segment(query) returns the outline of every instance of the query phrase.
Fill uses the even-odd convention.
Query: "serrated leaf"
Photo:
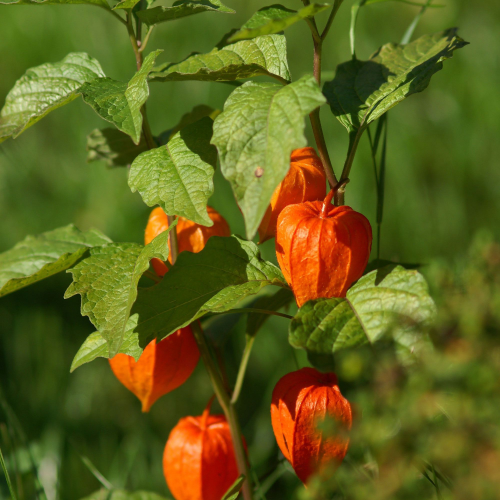
[[[74,100],[78,95],[79,89],[87,82],[105,76],[98,61],[83,53],[70,53],[61,61],[57,63],[48,63],[29,69],[16,83],[6,98],[5,104],[0,113],[0,142],[10,137],[17,137],[25,130],[52,111]]]
[[[81,500],[170,500],[166,498],[155,493],[142,491],[135,492],[131,493],[124,490],[112,490],[102,489],[90,495]]]
[[[114,124],[117,128],[131,137],[135,144],[139,144],[142,130],[142,120],[141,107],[147,101],[149,94],[149,89],[147,81],[148,76],[153,67],[156,58],[162,51],[158,50],[149,54],[145,59],[141,68],[133,77],[128,84],[107,78],[94,79],[80,88],[84,101],[88,104],[105,120]]]
[[[226,492],[221,499],[222,500],[236,500],[242,487],[245,480],[245,475],[241,474],[230,487]]]
[[[13,5],[15,4],[20,5],[52,5],[75,4],[86,4],[95,5],[106,8],[107,10],[111,10],[106,0],[0,0],[0,4]]]
[[[141,153],[148,150],[147,146],[142,136],[139,145],[136,145],[128,135],[114,128],[106,128],[104,129],[94,129],[87,137],[87,162],[99,161],[100,160],[105,161],[109,167],[113,167],[130,166],[134,159]]]
[[[246,40],[221,47],[217,47],[207,54],[194,53],[184,60],[178,63],[170,63],[159,66],[151,72],[150,79],[156,81],[180,81],[189,80],[212,81],[231,81],[259,76],[271,76],[288,83],[291,79],[287,60],[286,41],[284,35],[267,35],[250,40]]]
[[[129,185],[133,192],[139,191],[145,203],[149,206],[160,205],[168,215],[178,215],[208,227],[213,225],[206,208],[208,200],[213,193],[213,178],[217,157],[216,149],[210,143],[213,121],[208,116],[178,131],[166,145],[143,153],[136,158],[131,167],[129,179]]]
[[[240,300],[257,293],[264,287],[272,284],[287,288],[286,282],[280,270],[273,264],[263,260],[255,243],[240,239],[236,236],[228,237],[213,236],[209,239],[205,248],[199,253],[181,252],[175,264],[157,285],[146,289],[140,289],[137,300],[132,310],[132,314],[139,314],[137,329],[142,346],[147,338],[155,337],[159,340],[210,312],[224,312],[233,308]]]
[[[257,309],[262,309],[270,311],[276,311],[292,303],[295,298],[293,292],[285,288],[280,289],[274,294],[270,296],[268,295],[260,297],[253,302],[249,307]],[[255,336],[266,321],[270,318],[269,314],[252,313],[248,315],[246,331],[246,335],[251,337]]]
[[[324,92],[334,114],[349,131],[365,127],[407,97],[424,90],[428,85],[433,74],[442,69],[443,61],[453,56],[453,51],[464,47],[468,43],[457,36],[455,28],[431,35],[425,35],[407,45],[391,44],[384,45],[367,61],[352,60],[338,66],[335,78],[324,85]]]
[[[298,22],[306,18],[311,17],[327,9],[330,5],[326,3],[313,3],[297,11],[292,10],[278,4],[265,7],[261,9],[238,31],[230,37],[228,41],[232,43],[240,40],[251,39],[260,36],[278,33]]]
[[[248,82],[234,90],[225,103],[224,110],[215,120],[212,142],[217,146],[223,175],[231,183],[237,202],[244,215],[248,240],[253,237],[269,204],[274,190],[283,179],[290,168],[290,155],[293,150],[308,145],[304,133],[305,126],[304,118],[315,109],[323,104],[325,100],[313,76],[306,76],[291,84],[283,87],[278,84]]]
[[[99,357],[110,358],[108,342],[102,336],[99,332],[94,332],[86,339],[74,357],[70,370],[72,372],[82,365],[90,362]],[[125,354],[131,356],[137,361],[144,350],[139,344],[138,334],[134,332],[137,322],[137,316],[132,316],[129,320],[126,326],[126,331],[123,338],[123,342],[117,353]]]
[[[118,353],[124,341],[131,315],[130,311],[137,297],[137,288],[140,277],[149,267],[149,261],[153,258],[168,260],[168,232],[176,224],[172,224],[168,230],[161,233],[149,244],[144,247],[133,243],[113,243],[91,249],[90,256],[82,260],[74,267],[68,271],[73,274],[73,282],[66,291],[65,299],[80,293],[82,302],[81,313],[87,316],[108,343],[110,358]]]
[[[169,21],[196,14],[209,11],[224,13],[235,13],[234,10],[226,6],[219,0],[178,0],[170,7],[160,6],[150,9],[139,11],[137,14],[141,21],[149,26],[167,21]]]
[[[293,347],[305,349],[316,354],[323,355],[339,352],[344,349],[357,347],[367,344],[372,344],[391,335],[402,354],[407,355],[420,348],[427,340],[422,330],[435,316],[435,305],[429,294],[427,284],[423,276],[415,270],[407,270],[400,266],[392,265],[372,272],[362,277],[347,293],[346,298],[333,298],[312,300],[303,305],[291,323],[289,331],[289,342]]]
[[[85,232],[80,231],[73,224],[34,236],[29,236],[9,250],[0,255],[0,297],[51,276],[67,269],[77,262],[90,248],[111,242],[111,240],[97,230],[93,229]]]

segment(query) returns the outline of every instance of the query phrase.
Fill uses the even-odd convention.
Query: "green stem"
[[[338,182],[334,172],[324,136],[320,119],[320,109],[318,108],[309,115],[312,128],[318,150],[324,169],[328,181],[332,189],[336,186]]]
[[[333,7],[324,29],[321,35],[321,40],[324,41],[324,40],[328,34],[328,33],[338,11],[343,2],[343,0],[335,0]]]
[[[197,321],[194,321],[191,325],[201,356],[210,377],[214,391],[227,419],[230,429],[239,473],[245,475],[245,481],[243,484],[242,491],[244,500],[253,500],[253,495],[250,474],[247,458],[243,443],[241,429],[237,415],[234,406],[231,402],[228,394],[226,391],[217,366],[210,353],[206,338]]]
[[[127,23],[118,13],[111,9],[106,5],[103,5],[97,4],[95,5],[102,8],[107,12],[108,12],[121,22],[122,24],[126,25]]]
[[[127,14],[127,21],[126,23],[130,41],[135,55],[137,68],[138,72],[141,69],[143,60],[142,56],[142,52],[139,48],[138,40],[134,32],[131,14]],[[147,115],[146,105],[145,103],[141,109],[141,113],[143,117],[143,123],[142,128],[145,141],[149,149],[155,149],[157,145],[152,134]],[[176,227],[169,234],[170,250],[171,261],[174,265],[178,255],[178,240]],[[168,220],[169,226],[174,222],[174,216],[168,216]]]
[[[247,336],[247,340],[240,364],[235,386],[230,403],[234,405],[237,401],[239,397],[243,383],[250,356],[255,339],[255,336]]]
[[[339,182],[340,184],[347,183],[349,179],[350,172],[360,139],[364,130],[364,125],[362,124],[357,130],[355,129],[351,130],[349,134],[349,143],[347,156],[344,165],[340,181]]]
[[[129,13],[127,13],[127,20],[126,24],[129,37],[135,55],[137,70],[139,71],[142,66],[142,55],[140,51],[139,52],[139,47],[137,41],[136,35],[135,35],[132,23],[132,15]]]
[[[143,52],[145,49],[149,41],[151,35],[155,26],[156,25],[154,25],[150,27],[139,49],[140,52]]]
[[[329,185],[333,189],[337,184],[337,179],[335,175],[324,136],[320,118],[320,110],[318,108],[309,115],[312,128],[318,150]],[[314,76],[319,86],[321,85],[322,46],[323,40],[318,31],[314,19],[307,20],[310,27],[313,38],[314,46],[314,55],[313,70]]]

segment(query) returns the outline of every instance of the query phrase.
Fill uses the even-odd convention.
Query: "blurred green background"
[[[161,454],[169,432],[181,416],[201,413],[212,391],[201,363],[186,384],[155,404],[150,414],[141,415],[138,401],[113,376],[106,361],[100,359],[69,374],[71,360],[93,325],[79,314],[79,299],[62,300],[71,278],[62,274],[6,297],[0,300],[0,440],[10,468],[29,475],[30,463],[24,445],[28,443],[49,499],[80,499],[100,486],[79,456],[85,454],[114,486],[168,493],[161,470]],[[496,97],[500,82],[500,3],[495,0],[443,0],[444,8],[427,10],[414,36],[459,25],[461,37],[472,43],[445,63],[444,70],[434,76],[427,91],[410,98],[390,112],[386,199],[381,248],[381,258],[424,263],[438,302],[442,289],[431,270],[438,262],[450,268],[467,258],[469,248],[477,232],[499,239],[500,186],[500,100]],[[96,227],[115,240],[141,242],[150,209],[128,188],[126,169],[107,170],[103,163],[86,164],[86,136],[92,129],[107,126],[81,99],[54,112],[14,140],[0,144],[0,251],[6,250],[28,234],[35,234],[74,222],[81,229]],[[135,71],[134,59],[124,27],[103,10],[87,6],[0,6],[2,33],[0,40],[0,103],[27,68],[61,60],[68,52],[83,51],[98,59],[108,77],[127,81]],[[276,380],[297,366],[287,339],[286,320],[272,318],[258,335],[239,408],[252,462],[263,475],[279,458],[269,418],[270,396]],[[207,13],[160,25],[153,34],[149,49],[162,48],[161,62],[181,60],[193,51],[208,52],[227,31],[244,23],[256,9],[273,2],[257,0],[226,0],[237,12],[236,16]],[[221,109],[233,86],[200,82],[152,83],[148,110],[154,134],[174,126],[182,115],[199,103]],[[395,1],[363,7],[358,20],[357,55],[364,59],[386,42],[399,41],[418,9]],[[375,188],[367,139],[362,140],[345,200],[375,223]],[[348,35],[351,0],[345,0],[324,47],[324,72],[332,72],[338,63],[350,59]],[[287,29],[289,60],[294,79],[312,70],[312,42],[305,22]],[[334,167],[340,173],[347,146],[347,133],[325,106],[322,110],[323,124]],[[215,194],[210,203],[225,216],[235,233],[243,234],[243,222],[226,181],[217,173]],[[230,377],[234,377],[243,344],[244,322],[237,323],[224,347]],[[291,498],[299,481],[286,470],[270,491],[267,498]],[[27,441],[10,434],[14,413]],[[25,481],[22,499],[36,498],[29,481]],[[261,249],[267,259],[275,259],[272,241]],[[0,498],[8,498],[7,488],[0,476]],[[289,8],[299,8],[301,1],[282,1]],[[299,364],[306,364],[305,356],[298,352]],[[313,141],[309,125],[307,131],[311,145]],[[321,25],[327,15],[319,15]]]

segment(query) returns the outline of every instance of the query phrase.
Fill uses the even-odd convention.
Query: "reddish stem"
[[[332,203],[332,200],[337,190],[335,189],[331,189],[329,193],[327,195],[323,202],[322,208],[320,214],[320,218],[325,218],[329,207]]]
[[[215,397],[215,393],[210,399],[207,404],[202,414],[200,424],[201,429],[206,429],[206,426],[208,418],[210,414],[210,409]]]

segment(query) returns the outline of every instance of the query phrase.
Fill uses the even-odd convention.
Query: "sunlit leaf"
[[[87,82],[105,76],[98,61],[92,58],[85,53],[70,53],[61,61],[57,63],[49,63],[29,69],[16,83],[6,98],[5,104],[0,113],[0,142],[10,137],[17,137],[25,130],[52,111],[74,100],[79,94],[80,88]]]
[[[29,236],[9,250],[0,254],[0,297],[58,273],[67,269],[76,263],[90,248],[112,242],[107,237],[95,229],[83,232],[72,225],[64,227],[35,236]]]
[[[368,61],[352,60],[338,66],[335,78],[324,85],[324,92],[334,114],[349,131],[365,127],[407,97],[415,93],[423,91],[428,85],[433,74],[442,69],[443,61],[451,57],[454,50],[464,47],[467,43],[456,35],[456,28],[430,35],[425,35],[407,45],[391,44],[383,45]]]
[[[327,9],[330,5],[326,3],[312,3],[297,12],[278,4],[265,7],[261,9],[239,30],[229,37],[228,41],[233,42],[246,39],[251,39],[260,36],[278,33],[298,22],[306,18],[311,17]]]
[[[161,233],[149,244],[144,247],[133,243],[112,243],[91,249],[89,257],[83,259],[69,271],[73,276],[73,282],[66,291],[65,298],[80,294],[82,303],[81,308],[82,315],[87,315],[101,335],[108,343],[110,358],[118,353],[124,341],[131,316],[130,311],[136,299],[138,282],[142,275],[149,267],[149,261],[153,258],[168,260],[168,235],[172,225],[168,230]]]
[[[171,7],[161,6],[155,7],[151,9],[142,10],[137,13],[138,17],[146,24],[150,26],[156,24],[177,19],[199,13],[210,11],[224,13],[235,13],[234,10],[226,6],[219,0],[177,0]],[[128,0],[129,3],[137,0]]]
[[[149,206],[160,205],[167,214],[181,216],[200,224],[211,227],[213,223],[207,212],[207,201],[213,193],[213,178],[217,157],[216,148],[210,144],[213,122],[211,118],[206,117],[182,129],[173,136],[166,145],[145,152],[138,156],[132,165],[129,178],[129,185],[133,192],[139,191],[145,203]]]
[[[346,298],[335,298],[311,300],[302,306],[290,325],[289,340],[293,347],[305,349],[310,352],[321,355],[331,354],[346,349],[374,343],[391,335],[401,354],[406,357],[419,351],[428,341],[423,329],[435,316],[435,305],[429,294],[427,283],[421,274],[414,270],[407,270],[400,266],[391,265],[369,273],[360,279],[347,293]]]
[[[272,284],[286,288],[287,284],[280,270],[273,264],[263,260],[255,244],[236,237],[220,237],[214,236],[209,239],[205,248],[199,253],[181,252],[175,264],[157,285],[146,289],[140,289],[138,297],[131,314],[138,314],[139,318],[136,330],[139,334],[140,343],[143,347],[150,337],[155,337],[159,340],[210,312],[224,312],[233,308],[244,298],[256,294],[264,287]]]
[[[117,128],[131,137],[135,144],[139,144],[141,135],[143,118],[141,112],[141,108],[148,98],[149,94],[149,89],[147,81],[148,76],[153,67],[156,57],[162,52],[159,50],[149,53],[145,59],[141,68],[133,77],[128,84],[107,78],[96,79],[82,86],[80,90],[84,99],[103,119],[114,124]]]
[[[215,120],[212,143],[216,145],[219,152],[222,173],[231,184],[238,204],[243,213],[246,224],[247,238],[252,239],[268,206],[273,193],[290,168],[290,155],[292,150],[306,146],[307,142],[304,133],[305,124],[304,118],[315,109],[323,104],[325,100],[313,76],[307,76],[287,86],[271,83],[262,83],[248,82],[234,90],[225,103],[224,110]]]

